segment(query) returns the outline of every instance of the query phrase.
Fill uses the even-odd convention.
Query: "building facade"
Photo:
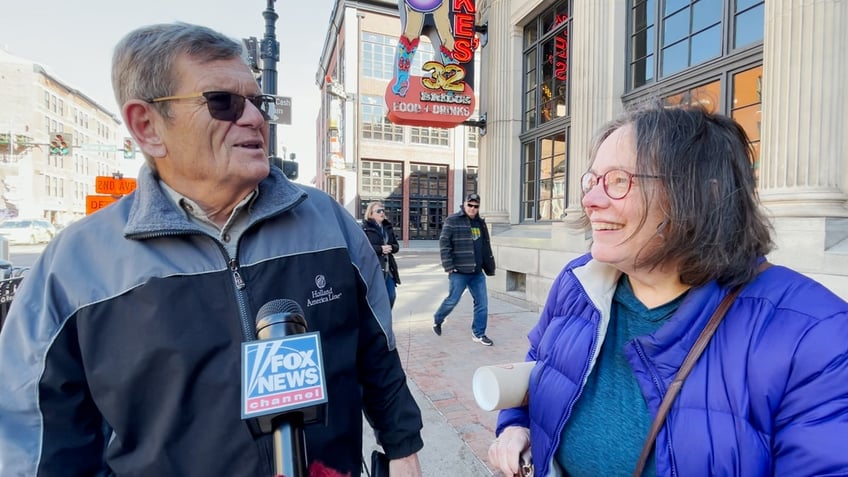
[[[378,200],[386,205],[387,217],[394,225],[401,241],[438,239],[443,219],[457,210],[465,194],[477,191],[478,146],[481,136],[479,127],[462,125],[451,129],[395,125],[388,120],[384,93],[393,76],[401,25],[396,1],[338,1],[332,13],[315,82],[323,93],[317,123],[317,157],[315,185],[329,193],[357,218],[362,218],[369,201]],[[418,72],[424,63],[434,58],[433,49],[425,36],[414,57],[411,69]]]
[[[420,234],[420,209],[429,197],[444,197],[442,177],[448,176],[448,202],[455,205],[464,185],[458,176],[474,177],[482,200],[481,211],[490,225],[499,271],[489,282],[491,293],[540,308],[563,265],[588,250],[589,236],[568,226],[569,219],[581,215],[579,177],[587,170],[591,139],[601,126],[629,107],[645,101],[700,105],[735,118],[749,134],[758,156],[755,165],[760,196],[775,229],[776,249],[768,258],[813,277],[844,298],[848,298],[848,127],[844,117],[848,102],[844,84],[848,67],[848,1],[832,0],[476,0],[476,21],[482,34],[477,54],[477,116],[486,116],[486,136],[474,135],[476,128],[458,127],[448,133],[447,144],[475,143],[478,148],[452,153],[441,142],[443,133],[396,126],[386,120],[380,96],[385,86],[374,66],[387,64],[398,41],[395,2],[352,2],[341,0],[334,9],[316,82],[326,94],[319,122],[319,187],[331,192],[354,213],[373,197],[381,197],[395,213],[391,221],[404,224],[407,238],[433,238],[450,208],[435,207],[427,212],[431,234]]]
[[[647,100],[678,104],[697,103],[735,118],[747,131],[759,156],[756,167],[760,197],[775,228],[776,249],[768,258],[775,263],[787,265],[818,280],[844,298],[848,298],[848,127],[844,117],[848,104],[844,83],[848,69],[848,3],[838,0],[564,0],[558,1],[478,0],[478,22],[487,24],[488,43],[481,51],[480,111],[488,116],[488,133],[480,142],[479,180],[483,212],[491,226],[499,270],[490,287],[497,293],[538,306],[543,304],[552,282],[567,261],[588,250],[588,236],[567,226],[566,217],[580,216],[580,176],[588,168],[589,146],[595,131],[630,105]]]
[[[0,217],[17,216],[29,218],[44,218],[55,224],[64,225],[86,214],[86,195],[94,194],[96,176],[111,176],[119,171],[120,146],[123,140],[120,136],[121,124],[118,117],[35,62],[17,57],[0,49],[0,130]],[[60,134],[67,143],[58,147],[54,139]]]

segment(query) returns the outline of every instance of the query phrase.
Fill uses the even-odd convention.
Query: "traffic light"
[[[135,146],[132,137],[125,137],[124,139],[123,146],[122,151],[123,149],[123,155],[124,159],[135,159]]]
[[[50,142],[49,149],[51,155],[69,155],[71,151],[71,138],[69,134],[61,133],[52,133],[50,136]]]

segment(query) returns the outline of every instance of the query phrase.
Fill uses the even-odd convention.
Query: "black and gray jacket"
[[[18,289],[0,337],[0,476],[264,476],[274,474],[272,436],[261,434],[254,422],[240,419],[241,343],[255,338],[255,317],[259,307],[272,300],[288,297],[301,305],[310,331],[320,331],[327,387],[327,424],[306,427],[308,460],[319,461],[342,473],[360,474],[363,409],[390,458],[404,457],[422,448],[420,411],[409,391],[394,343],[386,287],[373,250],[351,215],[323,192],[289,183],[276,167],[261,184],[250,212],[250,223],[239,241],[236,256],[229,256],[222,244],[192,225],[161,189],[147,167],[142,168],[137,191],[109,207],[69,226],[51,242]]]
[[[440,247],[440,256],[443,268],[446,272],[456,271],[463,273],[475,273],[477,269],[477,263],[474,252],[474,244],[471,229],[471,219],[462,210],[449,216],[444,222],[439,241]],[[486,275],[491,276],[495,275],[496,266],[491,246],[489,233],[484,219],[478,215],[481,226],[481,235],[483,256],[482,261],[482,269]]]
[[[381,268],[392,276],[396,285],[401,285],[397,264],[393,255],[399,251],[399,243],[395,235],[391,222],[383,219],[382,226],[372,219],[366,219],[363,224],[363,229],[380,263]],[[390,245],[392,250],[392,254],[382,254],[382,245]]]

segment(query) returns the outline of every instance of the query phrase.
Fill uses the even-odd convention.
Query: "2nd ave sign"
[[[99,194],[122,195],[128,194],[135,190],[137,186],[137,181],[133,178],[118,178],[107,176],[96,176],[95,188],[95,192]]]
[[[125,178],[118,174],[115,176],[96,176],[95,181],[95,192],[103,195],[86,195],[86,214],[89,215],[100,210],[117,201],[124,195],[131,193],[137,188],[137,180],[134,178]]]

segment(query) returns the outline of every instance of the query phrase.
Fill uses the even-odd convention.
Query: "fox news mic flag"
[[[248,419],[271,414],[278,414],[309,407],[327,402],[326,387],[320,337],[318,332],[309,332],[242,343],[242,419]],[[305,324],[298,304],[289,300],[276,300],[264,305],[259,314],[259,322],[264,318],[283,322],[271,325],[271,327],[285,326],[291,321],[286,319],[289,315],[296,315]],[[278,309],[269,316],[264,316],[263,311],[269,305]],[[270,335],[259,330],[260,338]]]

